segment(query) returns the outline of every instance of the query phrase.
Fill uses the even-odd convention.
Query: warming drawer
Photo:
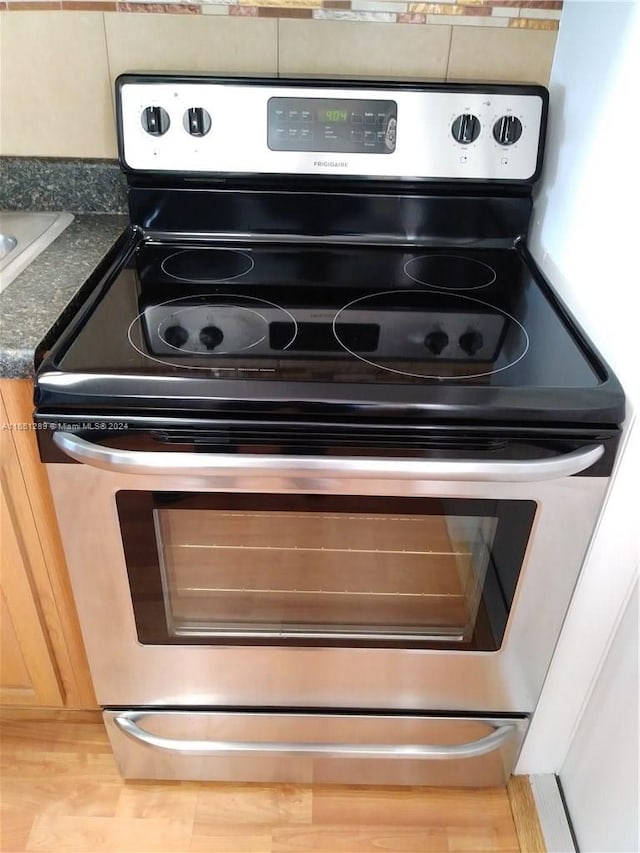
[[[126,778],[232,781],[397,785],[502,786],[512,771],[528,722],[526,718],[510,718],[397,715],[349,713],[337,714],[318,713],[106,710],[104,718],[121,774]]]

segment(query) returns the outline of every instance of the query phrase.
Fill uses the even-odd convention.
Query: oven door
[[[460,648],[493,651],[501,645],[537,507],[534,501],[326,494],[152,492],[124,489],[115,494],[138,640],[143,644],[226,644],[428,648]]]
[[[603,451],[599,445],[541,460],[495,462],[142,452],[105,447],[59,431],[53,441],[70,457],[85,464],[47,465],[97,694],[103,706],[158,706],[429,710],[528,713],[534,707],[604,493],[606,477],[572,476],[595,463]]]

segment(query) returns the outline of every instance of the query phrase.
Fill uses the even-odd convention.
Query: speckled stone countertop
[[[59,211],[109,213],[127,213],[126,180],[117,163],[112,161],[78,160],[2,156],[0,160],[0,210]]]
[[[14,280],[0,296],[0,378],[27,378],[34,374],[34,354],[37,346],[45,338],[59,316],[91,272],[127,225],[127,217],[121,214],[79,214],[63,233]]]
[[[126,181],[116,161],[79,160],[2,156],[0,160],[0,210],[68,211],[76,217],[64,232],[10,284],[0,296],[0,378],[27,378],[34,374],[34,355],[37,346],[48,337],[59,316],[127,224]]]

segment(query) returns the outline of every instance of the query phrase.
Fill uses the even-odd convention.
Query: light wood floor
[[[147,853],[147,851],[168,851],[169,853],[445,853],[445,851],[523,851],[529,853],[543,849],[535,838],[535,818],[526,811],[531,807],[527,801],[528,781],[517,781],[513,814],[507,789],[461,789],[125,782],[119,777],[102,725],[93,715],[77,715],[73,719],[16,719],[16,712],[0,721],[2,853],[19,853],[19,851]],[[522,824],[533,817],[533,840],[523,841]]]

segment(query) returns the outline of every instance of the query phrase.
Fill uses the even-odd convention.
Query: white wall
[[[550,83],[551,106],[546,163],[537,198],[531,245],[534,256],[623,383],[629,403],[624,442],[603,512],[588,553],[516,773],[559,773],[582,851],[639,850],[637,808],[619,810],[623,799],[611,797],[611,779],[636,780],[636,790],[628,793],[637,800],[638,759],[637,740],[638,723],[637,708],[638,680],[637,648],[621,639],[635,636],[628,624],[638,617],[631,605],[622,624],[638,572],[638,531],[640,519],[637,480],[640,469],[640,430],[635,414],[640,408],[639,372],[640,328],[640,185],[636,151],[639,129],[638,91],[640,80],[640,2],[580,2],[569,0],[564,6]],[[617,847],[604,846],[606,837]]]
[[[576,827],[581,853],[622,853],[636,853],[640,848],[638,821],[638,775],[637,758],[639,746],[638,721],[638,588],[636,584],[583,715],[560,773],[569,812]],[[623,756],[636,756],[636,760],[619,760]],[[607,805],[603,810],[602,799]]]

